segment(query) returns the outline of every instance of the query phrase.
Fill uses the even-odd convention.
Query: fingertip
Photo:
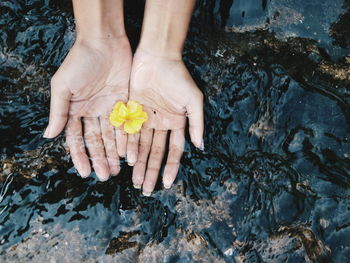
[[[203,139],[199,147],[200,150],[203,151],[205,150],[204,143]]]
[[[198,132],[194,131],[193,130],[192,133],[190,129],[190,134],[192,144],[197,148],[203,151],[204,151],[204,145],[203,136],[202,138],[203,134],[204,133],[200,133],[200,135]]]
[[[173,181],[168,174],[164,174],[163,179],[163,187],[166,189],[170,189],[172,185]]]
[[[111,169],[110,174],[111,172],[111,176],[117,176],[118,175],[120,171],[120,167],[112,167],[114,168],[109,168]]]
[[[89,167],[76,167],[76,169],[78,173],[82,178],[86,178],[90,176],[89,175],[91,174],[91,168]]]
[[[50,108],[49,123],[47,128],[44,134],[44,138],[53,138],[59,135],[62,131],[66,125],[68,118],[68,114],[70,106],[70,101],[72,94],[69,89],[64,86],[61,81],[54,77],[53,77],[51,81],[51,91]]]
[[[150,197],[152,193],[152,192],[143,191],[142,194],[146,197]]]
[[[171,167],[174,165],[167,165],[164,170],[163,181],[163,187],[166,189],[170,189],[173,183],[174,182],[178,172],[178,167]]]
[[[119,159],[113,158],[107,158],[108,163],[110,172],[111,177],[112,176],[116,176],[120,173],[121,167],[120,169],[120,164]]]
[[[138,157],[140,133],[135,134],[129,135],[128,134],[127,151],[126,156],[127,162],[129,166],[134,166],[137,161]]]
[[[163,187],[166,189],[170,189],[172,185],[173,184],[170,184],[163,182]]]
[[[92,171],[86,172],[79,172],[78,170],[79,175],[83,178],[85,178],[89,177],[89,176],[91,172]]]
[[[126,158],[127,152],[127,143],[125,139],[125,141],[121,140],[117,141],[117,153],[120,158]]]
[[[110,176],[109,173],[103,173],[99,172],[101,173],[96,173],[96,175],[99,180],[99,181],[104,182],[108,180]]]
[[[49,127],[47,127],[44,132],[43,134],[43,138],[49,138],[49,132],[48,131]]]
[[[45,130],[44,135],[43,133],[43,138],[51,139],[59,135],[63,130],[66,125],[68,118],[69,117],[60,117],[60,120],[51,120],[51,124],[49,121],[49,124]]]
[[[147,196],[151,195],[151,194],[154,190],[156,182],[156,177],[157,179],[158,172],[153,173],[153,171],[151,172],[147,172],[145,178],[143,185],[142,184],[143,195]]]
[[[118,150],[118,156],[121,158],[126,158],[126,151],[122,151]]]
[[[91,168],[88,160],[86,155],[83,155],[77,156],[73,154],[73,155],[71,154],[72,159],[74,166],[76,169],[79,175],[83,178],[87,178],[91,173]]]
[[[198,148],[201,148],[202,140],[203,142],[204,126],[204,121],[203,100],[203,94],[199,91],[191,102],[186,108],[189,120],[189,130],[192,143]]]
[[[129,166],[134,166],[137,160],[137,154],[136,154],[133,152],[129,152],[127,155],[127,162]]]
[[[102,164],[95,163],[94,168],[97,178],[102,182],[104,182],[108,180],[110,175],[110,171],[109,171],[107,162],[105,163],[100,163]],[[99,166],[103,164],[105,165],[101,167]]]
[[[52,128],[49,126],[48,126],[45,131],[43,135],[43,138],[50,139],[54,138],[55,137],[60,134],[60,133],[62,130],[56,134],[56,133],[51,132]]]
[[[202,150],[203,149],[204,149],[203,135],[204,133],[204,127],[203,123],[197,122],[199,123],[193,124],[194,120],[190,121],[190,125],[189,129],[191,141],[195,147],[196,147]]]
[[[126,157],[127,147],[127,134],[123,131],[125,130],[117,129],[115,127],[115,134],[116,140],[117,152],[119,156],[119,157],[124,158]]]
[[[132,180],[135,189],[141,189],[142,185],[144,181],[144,179],[145,165],[140,164],[142,165],[137,164],[133,169]]]

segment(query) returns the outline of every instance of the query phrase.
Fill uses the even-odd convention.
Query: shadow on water
[[[65,148],[63,135],[51,141],[42,139],[42,132],[47,122],[50,78],[62,61],[74,40],[74,25],[70,1],[59,2],[46,0],[21,2],[1,1],[0,34],[0,81],[2,88],[0,103],[1,168],[0,185],[0,257],[2,262],[54,261],[62,262],[148,262],[345,262],[350,256],[350,178],[349,113],[350,62],[348,20],[350,6],[348,1],[305,2],[296,0],[266,1],[256,4],[251,1],[198,1],[184,53],[185,62],[194,78],[205,94],[206,132],[205,138],[206,152],[200,152],[187,143],[178,178],[171,190],[163,190],[158,184],[157,191],[149,198],[143,197],[138,190],[133,189],[130,178],[131,170],[125,163],[119,176],[101,184],[93,177],[83,179],[77,176]],[[132,44],[136,46],[142,18],[142,0],[126,3],[127,24]]]

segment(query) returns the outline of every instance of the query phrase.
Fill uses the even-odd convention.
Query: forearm
[[[116,38],[121,36],[125,36],[124,20],[123,11],[123,0],[73,0],[73,6],[76,25],[77,39],[96,38]]]
[[[138,48],[147,52],[153,55],[175,59],[181,59],[183,46],[187,33],[189,24],[194,6],[196,0],[147,0],[145,10],[145,11],[140,42]]]

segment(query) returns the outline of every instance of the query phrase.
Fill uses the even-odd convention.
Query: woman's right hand
[[[82,177],[88,177],[91,171],[89,159],[85,150],[84,139],[96,174],[100,180],[107,180],[109,176],[118,174],[120,169],[119,162],[119,157],[125,157],[127,137],[122,129],[114,129],[109,122],[108,117],[116,101],[128,101],[128,89],[132,57],[129,41],[125,35],[119,38],[91,39],[77,40],[71,49],[64,61],[51,80],[51,100],[49,124],[44,134],[45,138],[52,138],[56,136],[66,127],[66,141],[75,167]]]

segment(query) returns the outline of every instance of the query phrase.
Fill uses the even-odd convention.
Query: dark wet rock
[[[257,30],[266,30],[275,33],[281,39],[286,39],[292,37],[300,37],[316,40],[319,46],[327,50],[328,53],[335,57],[343,56],[349,52],[349,47],[347,46],[348,32],[347,21],[349,6],[348,0],[325,1],[323,2],[311,1],[307,2],[298,0],[262,1],[237,1],[223,0],[221,1],[211,1],[210,10],[213,20],[228,32],[253,32]],[[208,5],[206,1],[199,1],[201,5]],[[338,45],[333,47],[332,43]],[[203,6],[200,10],[204,10]]]
[[[339,17],[338,21],[335,22],[331,24],[330,28],[331,32],[331,36],[333,37],[334,41],[333,43],[343,48],[350,48],[350,29],[348,25],[350,20],[350,1],[348,0],[343,2],[343,7],[346,11],[342,14]]]
[[[129,233],[121,233],[121,235],[117,238],[113,238],[110,242],[108,247],[106,251],[106,254],[114,254],[122,252],[124,250],[136,247],[138,246],[138,243],[135,241],[130,241],[130,238],[134,237],[132,236],[139,234],[136,232],[133,232]]]

